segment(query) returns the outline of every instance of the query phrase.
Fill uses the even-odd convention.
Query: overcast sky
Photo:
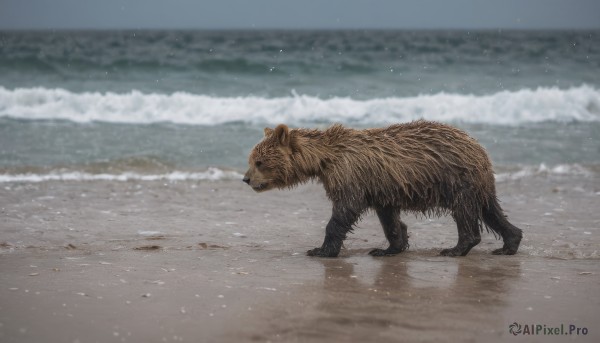
[[[267,29],[331,29],[354,28],[445,29],[600,29],[600,0],[394,0],[220,0],[216,1],[190,0],[0,0],[0,29],[214,29],[242,29],[246,28]]]

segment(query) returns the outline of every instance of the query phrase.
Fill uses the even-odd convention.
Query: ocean
[[[538,173],[571,174],[596,174],[600,168],[600,31],[353,31],[94,31],[0,32],[0,182],[59,180],[70,181],[103,180],[211,180],[239,178],[246,167],[248,152],[261,139],[263,128],[285,123],[293,127],[326,127],[335,122],[358,128],[381,126],[423,118],[457,125],[479,140],[490,153],[499,180]]]

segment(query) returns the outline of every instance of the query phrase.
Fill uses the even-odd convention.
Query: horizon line
[[[429,28],[421,27],[344,27],[337,28],[331,27],[316,27],[312,28],[304,27],[293,28],[275,27],[214,27],[210,28],[192,27],[113,27],[109,28],[103,27],[73,27],[37,28],[33,27],[29,28],[20,28],[0,27],[0,31],[27,31],[31,32],[36,31],[489,31],[589,31],[600,31],[600,26],[598,27],[535,27],[529,28],[507,27],[499,27],[495,28],[487,27],[451,27],[433,27]]]

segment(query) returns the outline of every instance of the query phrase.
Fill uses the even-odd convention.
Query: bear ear
[[[274,130],[270,128],[266,127],[264,129],[264,135],[265,137],[270,135],[272,134]]]
[[[289,128],[284,124],[279,124],[275,129],[275,136],[277,140],[282,146],[287,147],[290,145],[290,137]]]

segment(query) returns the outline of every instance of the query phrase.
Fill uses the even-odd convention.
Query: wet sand
[[[413,342],[550,341],[596,342],[600,340],[600,179],[596,176],[540,175],[497,183],[500,198],[510,220],[524,230],[524,240],[517,256],[492,256],[490,252],[502,244],[486,232],[481,243],[465,258],[439,257],[438,250],[455,245],[457,237],[454,224],[449,218],[431,219],[406,215],[411,245],[409,251],[394,257],[372,257],[367,254],[372,247],[385,247],[385,238],[375,216],[369,213],[346,242],[340,257],[333,260],[305,257],[305,251],[321,244],[331,208],[320,186],[312,183],[293,190],[256,194],[240,182],[231,181],[203,182],[76,182],[0,183],[0,342],[195,342],[260,341],[285,342],[376,341],[380,340]],[[512,336],[508,326],[515,322],[522,325],[573,326],[587,329],[587,335],[558,336],[530,335]]]

